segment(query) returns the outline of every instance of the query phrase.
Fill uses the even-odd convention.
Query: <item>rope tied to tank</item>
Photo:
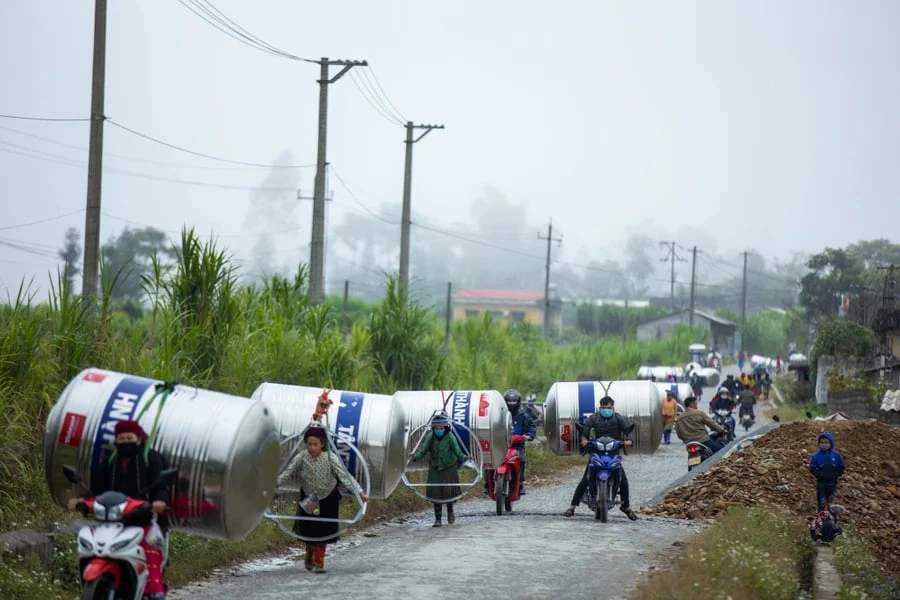
[[[144,455],[145,461],[149,461],[149,453],[159,429],[159,422],[161,413],[170,394],[175,391],[176,383],[173,381],[169,382],[161,382],[156,384],[154,394],[141,409],[135,418],[137,422],[159,398],[159,402],[151,429],[144,447]]]

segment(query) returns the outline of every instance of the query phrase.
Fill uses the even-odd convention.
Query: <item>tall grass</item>
[[[702,340],[702,333],[679,330],[671,340],[641,343],[634,340],[581,338],[565,346],[556,346],[531,327],[520,323],[508,327],[489,318],[453,323],[449,348],[444,345],[443,327],[435,312],[419,305],[390,277],[386,282],[383,301],[369,307],[348,327],[334,299],[316,307],[309,304],[306,271],[302,266],[290,277],[274,275],[257,285],[239,286],[238,271],[227,254],[212,242],[201,242],[192,230],[184,230],[170,264],[155,256],[142,282],[149,311],[136,310],[135,303],[116,306],[111,301],[115,287],[133,276],[126,267],[104,279],[103,292],[94,305],[86,305],[62,276],[55,277],[47,301],[40,302],[26,281],[0,309],[0,476],[0,532],[14,528],[31,519],[43,523],[63,515],[51,502],[44,481],[40,443],[46,416],[66,384],[80,370],[91,366],[190,384],[248,397],[262,381],[389,393],[402,389],[502,389],[513,387],[542,393],[556,381],[574,379],[584,373],[597,373],[612,379],[633,378],[640,363],[684,363],[688,343]]]

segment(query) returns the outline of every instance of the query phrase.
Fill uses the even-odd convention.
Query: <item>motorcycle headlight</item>
[[[96,502],[95,501],[93,510],[95,519],[99,521],[103,521],[106,520],[106,511],[107,513],[106,507]]]
[[[142,529],[134,534],[126,537],[123,539],[118,540],[111,545],[108,552],[117,552],[130,545],[136,542],[143,533]]]
[[[615,448],[615,444],[614,442],[610,442],[603,445],[603,450],[607,451],[611,451]]]
[[[106,512],[106,521],[118,521],[122,519],[123,511],[123,505],[118,505],[109,508]]]
[[[80,549],[86,552],[93,552],[93,544],[91,540],[85,537],[79,536],[78,540],[78,544]]]

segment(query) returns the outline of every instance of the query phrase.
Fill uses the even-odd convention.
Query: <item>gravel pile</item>
[[[687,484],[670,492],[660,503],[644,508],[642,512],[681,519],[711,520],[732,505],[769,505],[784,509],[801,517],[816,514],[815,481],[807,469],[811,454],[817,450],[817,435],[825,429],[834,435],[836,449],[844,455],[846,470],[839,483],[837,501],[846,507],[844,522],[853,524],[865,537],[884,571],[895,578],[900,574],[900,502],[900,430],[873,420],[848,420],[844,421],[807,421],[784,424],[695,477]]]

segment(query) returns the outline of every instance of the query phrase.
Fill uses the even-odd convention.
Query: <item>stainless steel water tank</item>
[[[385,499],[397,488],[405,467],[408,435],[407,420],[403,409],[393,396],[331,389],[329,396],[333,403],[329,410],[328,421],[338,440],[345,439],[357,446],[368,466],[370,479],[370,498]],[[263,383],[254,391],[252,398],[263,402],[271,410],[283,440],[303,431],[310,422],[323,388],[318,387],[295,386],[272,383]],[[360,481],[361,471],[357,455],[349,450],[341,453],[341,458],[351,474]]]
[[[274,420],[266,406],[248,399],[178,384],[163,404],[158,397],[140,419],[140,424],[149,433],[158,414],[159,427],[153,446],[180,472],[173,502],[173,528],[201,536],[234,541],[242,540],[259,524],[273,496],[280,459],[279,439]],[[97,369],[84,370],[68,384],[50,413],[46,425],[43,448],[47,481],[53,500],[64,506],[70,497],[84,494],[64,477],[61,467],[68,464],[78,469],[86,483],[93,468],[108,457],[114,442],[114,429],[117,421],[134,419],[155,394],[156,380]]]
[[[648,381],[605,381],[601,382],[558,382],[553,384],[547,394],[545,402],[545,430],[550,448],[554,453],[562,455],[578,454],[579,450],[579,434],[575,424],[582,424],[585,418],[599,409],[599,400],[607,394],[614,399],[616,412],[633,421],[636,425],[633,437],[634,447],[628,451],[646,454],[655,452],[661,442],[662,430],[661,395],[656,383]]]
[[[463,424],[477,436],[483,456],[483,467],[492,468],[502,462],[508,448],[509,434],[509,413],[502,395],[496,390],[459,390],[455,391],[402,391],[394,394],[407,416],[410,433],[427,424],[435,411],[445,410],[452,421]],[[460,429],[458,431],[468,453],[472,441],[467,431]],[[412,470],[423,468],[424,464],[413,463],[407,469]]]
[[[678,382],[684,378],[684,368],[673,366],[652,366],[644,365],[639,367],[636,377],[637,380],[649,380],[651,375],[655,377],[656,381],[667,381],[670,375],[674,376]]]
[[[689,384],[683,383],[655,382],[660,394],[660,399],[664,398],[668,390],[672,389],[675,393],[675,397],[682,405],[686,397],[693,395],[693,391]],[[618,406],[618,401],[616,398],[616,406]]]

